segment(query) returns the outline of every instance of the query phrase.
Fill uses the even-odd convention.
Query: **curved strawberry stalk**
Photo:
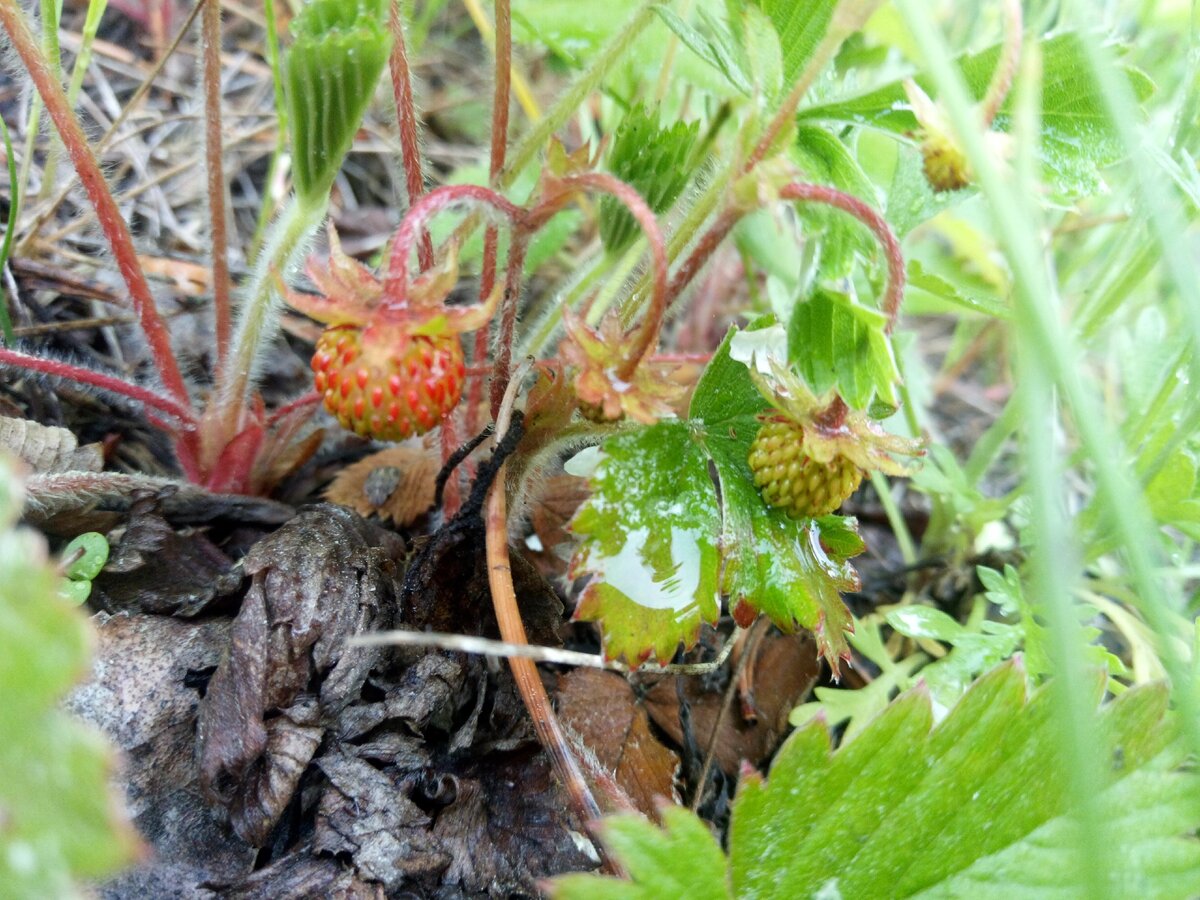
[[[888,318],[887,333],[891,333],[895,325],[903,298],[906,276],[904,258],[898,241],[884,218],[868,204],[853,195],[825,186],[807,183],[794,182],[784,186],[778,195],[783,199],[804,202],[814,202],[836,208],[854,217],[869,229],[880,243],[885,253],[887,269],[887,281],[880,308]]]
[[[468,205],[479,207],[486,213],[502,216],[514,225],[524,223],[526,215],[524,210],[489,188],[471,185],[446,185],[429,192],[412,205],[395,233],[390,254],[389,267],[384,286],[384,306],[393,309],[401,309],[409,305],[409,266],[411,253],[427,222],[440,212],[455,206]]]
[[[887,334],[893,330],[899,313],[906,281],[906,272],[903,254],[898,241],[885,219],[871,206],[853,195],[826,186],[803,182],[790,182],[778,190],[779,199],[830,206],[854,217],[871,231],[883,249],[886,261],[887,275],[881,308],[888,319]],[[673,276],[668,289],[668,305],[678,298],[741,219],[762,204],[732,207],[721,214],[713,225],[698,240],[692,251]]]

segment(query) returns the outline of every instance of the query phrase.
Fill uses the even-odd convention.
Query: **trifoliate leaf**
[[[49,563],[43,540],[31,531],[12,528],[13,505],[0,501],[0,773],[0,892],[7,897],[73,897],[72,880],[104,876],[133,859],[138,843],[128,825],[118,821],[109,791],[110,753],[100,737],[59,710],[59,700],[71,684],[86,672],[88,635],[86,620],[58,595],[59,577]],[[0,498],[9,499],[15,480],[8,462],[0,459]]]
[[[716,622],[722,595],[728,595],[734,615],[744,624],[763,612],[782,630],[812,629],[820,649],[835,670],[848,652],[844,633],[851,621],[839,593],[857,587],[857,576],[846,560],[863,550],[853,520],[835,516],[796,520],[767,507],[754,484],[747,460],[764,404],[744,365],[729,358],[732,329],[700,380],[686,421],[667,421],[610,438],[601,445],[599,461],[588,477],[592,493],[572,521],[572,530],[582,538],[571,566],[572,575],[592,574],[577,608],[576,618],[600,623],[606,655],[637,664],[651,657],[667,662],[681,643],[690,647],[703,624]]]
[[[658,112],[639,105],[625,115],[617,129],[606,164],[612,174],[633,186],[656,214],[668,210],[685,188],[692,170],[690,162],[698,134],[699,122],[677,122],[666,128],[660,127]],[[600,203],[600,234],[607,250],[617,253],[630,245],[639,231],[637,223],[622,203],[612,196],[605,196]]]
[[[1083,898],[1078,876],[1078,836],[1060,753],[1061,730],[1048,687],[1026,697],[1026,678],[1019,666],[1009,662],[980,679],[936,728],[928,695],[919,687],[897,699],[858,736],[831,753],[829,728],[819,719],[796,731],[778,752],[767,780],[753,774],[742,781],[732,807],[727,866],[704,886],[691,886],[698,896],[757,898],[987,897]],[[1114,761],[1104,771],[1094,799],[1109,839],[1101,873],[1111,895],[1185,899],[1200,893],[1200,774],[1183,763],[1173,745],[1174,729],[1167,712],[1168,692],[1161,684],[1134,688],[1100,709],[1094,738],[1103,757]],[[694,840],[683,853],[681,810],[672,823],[671,837],[632,827],[624,833],[642,856],[651,853],[674,874],[654,873],[656,886],[712,866]],[[641,867],[630,873],[633,884],[591,876],[572,878],[570,898],[653,897]],[[620,861],[631,850],[611,845]],[[578,893],[586,877],[593,882],[587,893]]]
[[[1124,156],[1124,148],[1108,117],[1104,99],[1090,73],[1085,52],[1076,36],[1067,32],[1042,42],[1043,75],[1041,105],[1043,126],[1039,142],[1046,178],[1064,193],[1075,195],[1091,192],[1098,186],[1096,168],[1114,163]],[[798,113],[802,120],[835,120],[903,133],[914,133],[919,126],[910,108],[901,80],[875,90],[843,101],[811,107]],[[977,101],[984,96],[1000,55],[999,45],[979,53],[961,56],[957,62],[969,89]],[[1153,91],[1154,85],[1142,71],[1127,67],[1123,69],[1137,100],[1144,101]],[[993,124],[998,130],[1007,131],[1011,125],[1014,96],[1010,95]],[[926,77],[915,79],[926,92],[933,90],[932,81]]]
[[[387,27],[388,5],[377,0],[311,0],[291,24],[294,41],[284,60],[284,77],[289,113],[295,186],[302,203],[323,204],[370,101],[391,49],[391,36]]]
[[[866,409],[874,397],[890,405],[896,405],[895,385],[901,379],[886,333],[887,319],[882,313],[857,304],[849,296],[819,289],[806,301],[795,305],[788,327],[788,357],[817,396],[834,389],[852,409]]]

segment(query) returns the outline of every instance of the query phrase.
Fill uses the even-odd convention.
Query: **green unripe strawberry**
[[[748,460],[756,485],[767,503],[785,510],[792,517],[813,517],[831,514],[856,490],[862,479],[862,470],[852,461],[841,455],[834,455],[828,463],[817,462],[803,452],[804,432],[800,424],[790,421],[773,420],[763,423],[752,442]]]

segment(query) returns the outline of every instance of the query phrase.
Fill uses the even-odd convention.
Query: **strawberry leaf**
[[[822,652],[835,670],[848,653],[845,634],[852,622],[838,592],[857,588],[858,578],[847,560],[864,549],[853,520],[835,516],[796,520],[766,506],[756,488],[746,459],[765,403],[754,387],[746,366],[730,358],[731,330],[697,385],[687,422],[669,421],[609,438],[600,448],[600,459],[589,475],[592,493],[571,524],[582,539],[571,565],[572,575],[592,574],[575,613],[578,620],[599,622],[607,656],[638,664],[651,657],[667,662],[681,643],[692,646],[703,623],[715,623],[725,594],[738,621],[745,625],[761,611],[783,630],[814,629]]]
[[[799,3],[794,0],[756,0],[757,4],[770,20],[778,35],[783,59],[783,75],[785,83],[791,83],[799,76],[829,28],[836,2],[829,0]]]
[[[776,757],[767,780],[753,774],[742,781],[732,807],[727,866],[702,886],[687,881],[695,896],[714,897],[1042,897],[1078,895],[1078,840],[1059,758],[1060,731],[1048,686],[1027,698],[1025,673],[1010,661],[980,679],[936,727],[930,699],[922,687],[901,696],[856,737],[831,753],[829,728],[819,719],[792,734]],[[1174,747],[1174,725],[1167,712],[1168,692],[1161,684],[1131,689],[1100,709],[1096,739],[1113,762],[1095,799],[1112,841],[1104,874],[1114,896],[1192,897],[1200,891],[1200,844],[1193,835],[1200,822],[1200,776]],[[625,828],[626,845],[609,844],[619,861],[629,853],[628,841],[639,842],[635,855],[657,851],[658,863],[679,878],[712,868],[697,842],[683,843],[682,811],[673,815],[671,836],[644,828]],[[629,873],[634,883],[574,875],[567,898],[651,897],[640,866]],[[657,872],[657,885],[672,876]]]
[[[899,373],[885,332],[887,320],[883,314],[856,303],[846,295],[826,290],[817,290],[808,300],[795,306],[788,327],[788,356],[815,394],[822,395],[833,389],[853,408],[866,410],[874,397],[889,405],[896,405],[895,385],[899,380]]]
[[[1042,84],[1042,133],[1039,141],[1046,178],[1065,194],[1084,195],[1100,187],[1095,168],[1114,163],[1124,157],[1124,148],[1105,110],[1104,99],[1089,71],[1086,57],[1077,37],[1067,32],[1042,42],[1043,73]],[[918,125],[908,103],[902,81],[896,81],[877,89],[842,101],[811,107],[800,112],[799,119],[849,122],[904,134],[916,131]],[[977,100],[984,97],[1001,49],[997,45],[979,53],[964,55],[957,62],[970,91]],[[1143,72],[1126,66],[1123,70],[1138,101],[1148,99],[1155,86]],[[995,127],[1003,132],[1011,128],[1014,98],[1011,94],[996,118]],[[914,79],[926,91],[933,90],[932,81],[925,76]]]

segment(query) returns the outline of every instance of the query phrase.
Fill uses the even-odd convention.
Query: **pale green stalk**
[[[0,136],[2,136],[10,182],[10,203],[3,243],[0,247],[0,280],[2,280],[7,264],[19,215],[21,195],[15,155],[6,123],[0,117]],[[2,330],[5,346],[14,346],[15,338],[8,306],[6,285],[0,282],[0,330]]]
[[[609,72],[653,20],[655,0],[646,0],[621,31],[617,33],[538,123],[513,149],[509,156],[509,162],[496,179],[496,187],[502,191],[510,187],[521,171],[544,149],[547,142],[593,91],[597,89]]]
[[[76,105],[91,58],[93,46],[101,20],[107,6],[107,0],[89,0],[84,26],[82,31],[80,48],[73,65],[70,83],[68,87],[67,97],[72,108]],[[58,143],[53,143],[48,155],[38,199],[42,201],[48,198],[56,180],[56,171],[61,157],[62,149]]]
[[[62,0],[41,0],[40,4],[42,48],[51,71],[61,84],[62,77],[61,66],[61,55],[58,34]],[[40,129],[40,120],[42,105],[40,96],[35,91],[31,103],[24,152],[19,178],[21,193],[26,196],[30,169],[34,153],[34,145]]]
[[[254,232],[246,258],[252,265],[263,245],[275,206],[269,193],[279,176],[279,170],[287,149],[288,115],[282,71],[282,60],[279,41],[274,0],[264,0],[264,15],[266,23],[267,55],[272,74],[276,115],[276,142],[269,163],[264,192]]]
[[[329,200],[307,203],[294,194],[271,226],[264,248],[243,291],[230,353],[220,380],[218,401],[222,420],[240,410],[250,386],[257,376],[263,356],[263,349],[278,331],[281,300],[277,287],[277,278],[285,279],[295,269],[309,242],[324,219]]]
[[[883,473],[873,470],[870,474],[871,483],[879,499],[897,542],[903,560],[906,566],[914,566],[918,560],[916,545],[902,513],[893,495],[889,481]]]
[[[1166,671],[1170,674],[1182,723],[1193,751],[1200,750],[1200,718],[1192,685],[1192,672],[1174,645],[1169,611],[1176,601],[1176,592],[1156,576],[1155,529],[1144,498],[1125,465],[1127,453],[1092,394],[1085,387],[1081,362],[1074,335],[1063,327],[1052,306],[1040,303],[1047,284],[1043,252],[1019,205],[1023,195],[1001,176],[986,147],[971,101],[947,45],[922,3],[917,0],[897,0],[938,88],[940,101],[944,105],[992,210],[995,233],[1008,257],[1017,281],[1016,304],[1027,346],[1024,352],[1033,353],[1057,383],[1094,471],[1103,507],[1124,548],[1125,556],[1142,612],[1158,637]]]

